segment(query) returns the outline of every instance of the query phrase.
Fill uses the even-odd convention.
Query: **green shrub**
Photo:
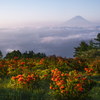
[[[100,49],[93,49],[83,52],[82,53],[80,56],[80,57],[93,59],[96,58],[100,58]]]

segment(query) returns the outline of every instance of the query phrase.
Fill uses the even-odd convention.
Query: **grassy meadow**
[[[100,60],[96,58],[97,59],[91,60],[93,59],[73,58],[68,58],[57,57],[54,55],[53,55],[49,57],[39,58],[33,58],[19,59],[18,57],[14,57],[14,59],[8,60],[9,59],[4,60],[0,60],[0,100],[99,100],[100,98]]]

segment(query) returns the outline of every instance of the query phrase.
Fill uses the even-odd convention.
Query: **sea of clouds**
[[[23,53],[26,51],[34,51],[34,53],[39,53],[37,52],[44,53],[48,56],[51,55],[53,55],[60,56],[69,58],[73,58],[74,53],[75,51],[74,47],[78,47],[80,42],[83,40],[88,44],[91,39],[94,40],[94,38],[97,38],[97,34],[100,33],[100,26],[98,25],[99,26],[83,27],[69,27],[65,26],[65,27],[60,26],[44,27],[29,27],[5,28],[0,28],[0,50],[1,50],[3,54],[3,58],[8,52],[12,52],[14,50],[18,50]]]

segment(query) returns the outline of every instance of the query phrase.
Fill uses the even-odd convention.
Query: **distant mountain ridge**
[[[94,24],[90,22],[84,18],[80,16],[76,16],[74,17],[62,24],[64,26],[90,26]]]

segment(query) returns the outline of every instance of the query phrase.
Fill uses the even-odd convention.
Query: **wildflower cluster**
[[[40,64],[43,64],[44,59],[43,58],[40,60]]]
[[[77,97],[80,95],[85,95],[83,93],[89,92],[87,91],[88,89],[88,85],[92,85],[90,84],[94,81],[89,81],[87,78],[82,76],[83,75],[78,74],[78,71],[75,70],[69,73],[70,74],[66,73],[63,73],[56,68],[54,71],[53,69],[51,74],[53,75],[51,79],[51,80],[54,82],[50,83],[50,87],[48,88],[55,90],[53,91],[57,91],[55,92],[62,96],[66,98],[67,97],[68,98],[72,98],[72,94],[73,95]]]
[[[74,100],[78,100],[79,96],[85,97],[84,94],[88,94],[88,93],[92,88],[95,84],[95,82],[84,77],[80,74],[78,73],[82,73],[84,76],[84,72],[85,70],[87,75],[92,75],[92,74],[100,71],[100,60],[91,61],[86,59],[76,58],[71,59],[71,58],[68,59],[60,57],[55,57],[57,56],[53,55],[52,56],[44,58],[31,58],[33,59],[28,58],[24,59],[20,59],[17,57],[13,58],[15,59],[7,60],[0,60],[0,76],[2,76],[3,74],[4,77],[8,75],[8,76],[12,77],[11,80],[11,88],[19,88],[27,90],[34,90],[34,88],[40,87],[44,86],[41,84],[41,80],[44,79],[43,82],[47,82],[46,83],[50,82],[50,86],[49,88],[56,92],[58,94],[64,99],[67,100],[71,99]],[[58,67],[59,69],[59,70],[57,69]],[[55,70],[52,70],[53,69]]]
[[[7,70],[7,61],[2,61],[1,59],[0,64],[0,76],[3,76],[7,75],[8,71]]]
[[[48,75],[44,75],[43,78],[45,81],[48,77]]]
[[[93,69],[92,68],[88,68],[86,65],[85,69],[87,76],[91,76],[92,72],[93,74]]]
[[[31,84],[32,85],[38,81],[40,80],[39,75],[31,73],[32,74],[24,75],[17,75],[16,77],[12,76],[12,80],[16,83],[18,83],[15,85],[19,86],[19,85],[23,86],[21,85],[29,86]]]

